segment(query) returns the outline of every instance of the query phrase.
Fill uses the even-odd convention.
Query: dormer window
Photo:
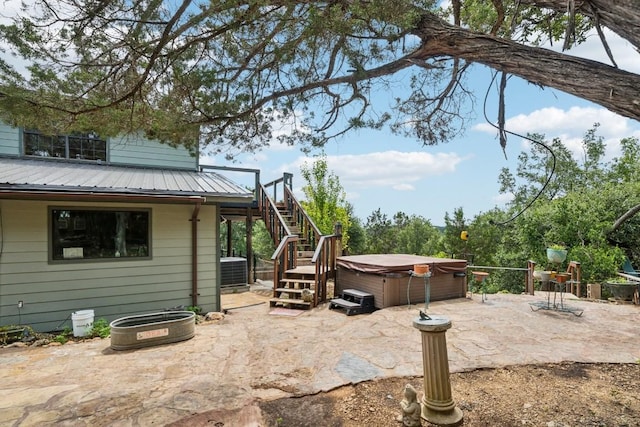
[[[106,140],[100,139],[99,136],[93,133],[76,133],[68,135],[58,135],[54,136],[46,135],[34,130],[25,130],[23,132],[23,138],[24,154],[28,156],[96,161],[107,161]]]

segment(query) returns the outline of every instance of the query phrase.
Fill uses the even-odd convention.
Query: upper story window
[[[100,139],[97,135],[92,133],[50,136],[44,135],[37,131],[24,129],[23,134],[24,155],[68,159],[72,159],[102,161],[106,161],[106,140]]]

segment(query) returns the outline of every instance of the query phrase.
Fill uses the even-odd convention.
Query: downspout
[[[198,307],[198,254],[197,250],[198,244],[198,229],[197,225],[199,221],[198,216],[203,200],[198,200],[196,203],[190,220],[192,224],[191,228],[192,230],[192,290],[191,294],[192,298],[192,307]]]

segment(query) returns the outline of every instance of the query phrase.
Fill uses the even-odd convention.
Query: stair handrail
[[[296,243],[299,239],[299,236],[295,235],[289,235],[282,239],[271,258],[274,266],[273,287],[273,298],[278,297],[277,287],[278,289],[280,281],[283,277],[283,272],[289,269],[293,269],[297,264],[297,258]]]
[[[297,264],[297,255],[296,246],[299,239],[298,235],[293,233],[280,213],[274,200],[270,197],[264,185],[260,184],[258,201],[261,215],[266,227],[276,244],[278,245],[271,258],[274,266],[273,280],[274,284],[274,297],[277,297],[277,290],[278,284],[283,277],[283,272],[289,269],[295,268]]]
[[[283,237],[295,235],[289,228],[286,222],[280,213],[274,200],[268,196],[268,194],[264,185],[259,184],[260,193],[258,202],[261,215],[267,229],[270,233],[276,244],[279,244]]]
[[[310,242],[314,251],[322,234],[320,230],[296,198],[291,188],[285,185],[284,190],[284,201],[287,208],[291,214],[295,224],[299,225],[301,232],[306,240]]]
[[[301,232],[308,241],[312,242],[312,248],[315,249],[315,245],[322,234],[320,230],[304,209],[293,193],[292,188],[292,179],[293,175],[290,173],[284,173],[282,177],[261,185],[260,184],[261,196],[259,200],[261,210],[263,208],[264,197],[272,201],[274,208],[278,196],[279,184],[282,184],[282,192],[283,202],[286,206],[287,210],[291,212],[294,223],[300,226]],[[273,197],[269,197],[267,189],[273,187]]]
[[[292,174],[286,173],[282,177],[260,186],[259,204],[263,219],[274,240],[279,245],[271,258],[274,262],[274,297],[278,297],[276,290],[285,270],[295,268],[297,264],[297,253],[296,246],[300,240],[299,236],[292,233],[278,209],[275,201],[278,196],[278,184],[282,183],[283,200],[285,207],[291,215],[294,224],[298,226],[305,241],[310,243],[311,247],[314,252],[311,261],[315,268],[314,280],[316,284],[316,292],[314,292],[314,306],[327,299],[327,285],[328,279],[335,278],[338,240],[342,237],[334,234],[323,235],[320,230],[294,195],[292,188]],[[269,197],[267,188],[273,187],[273,199]]]
[[[277,201],[278,199],[278,184],[282,183],[283,191],[287,186],[292,187],[292,179],[293,175],[290,173],[284,173],[282,178],[279,178],[269,182],[261,185],[265,189],[273,187],[273,195],[272,200]],[[283,201],[284,199],[284,190],[283,192]]]
[[[315,266],[315,273],[316,291],[314,294],[314,306],[317,306],[318,302],[323,302],[327,300],[327,285],[328,279],[333,278],[335,281],[336,271],[336,267],[338,247],[338,242],[341,236],[334,234],[330,235],[322,235],[315,250],[311,261]]]

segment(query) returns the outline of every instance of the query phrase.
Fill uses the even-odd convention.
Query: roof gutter
[[[96,202],[126,202],[130,203],[134,202],[147,203],[165,203],[180,204],[203,203],[206,201],[205,197],[197,196],[148,195],[115,193],[66,192],[34,191],[0,190],[0,199],[30,200],[49,201],[66,201],[87,202],[91,201]]]
[[[196,201],[190,221],[191,221],[192,237],[192,290],[191,294],[193,307],[198,307],[198,234],[198,228],[197,226],[199,221],[198,216],[203,201]]]

